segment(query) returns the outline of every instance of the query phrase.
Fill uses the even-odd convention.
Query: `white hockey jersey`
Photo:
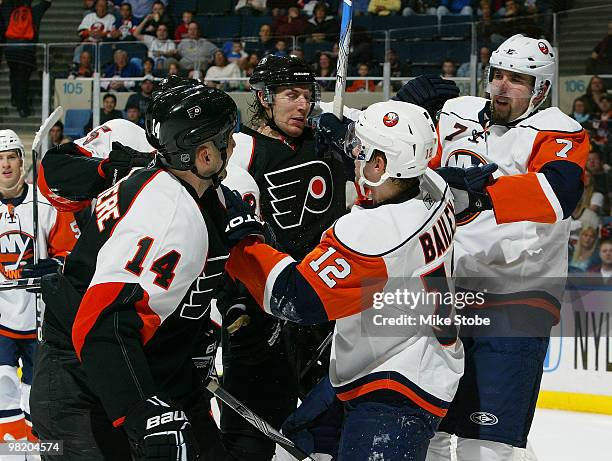
[[[13,199],[0,199],[0,280],[20,279],[24,264],[33,262],[33,190],[31,185],[25,185],[26,189],[21,197]],[[51,257],[64,257],[72,250],[80,233],[72,213],[56,211],[39,191],[38,198],[38,254],[40,259]],[[36,338],[36,318],[34,294],[23,290],[0,291],[0,335],[16,338]]]
[[[330,380],[340,400],[349,400],[378,391],[401,394],[434,415],[444,416],[453,398],[463,371],[463,346],[456,338],[456,328],[430,324],[427,320],[440,317],[454,319],[452,308],[438,307],[424,296],[428,292],[453,292],[449,285],[455,224],[452,196],[444,181],[429,169],[422,181],[419,195],[369,208],[356,206],[323,235],[320,244],[300,262],[255,240],[243,241],[232,250],[226,269],[232,277],[241,281],[266,312],[298,323],[311,324],[336,319],[330,366]],[[410,294],[421,294],[420,298],[411,298]]]
[[[456,166],[466,168],[495,162],[499,167],[494,184],[486,187],[493,203],[493,210],[474,214],[460,213],[457,217],[458,228],[455,247],[455,272],[458,286],[474,290],[487,290],[489,294],[512,294],[514,303],[523,295],[521,302],[545,309],[558,316],[559,285],[552,279],[565,277],[567,273],[567,244],[569,236],[569,223],[568,219],[582,193],[581,179],[589,148],[588,135],[578,123],[554,107],[540,111],[512,126],[490,125],[487,114],[489,101],[482,98],[468,96],[449,100],[443,107],[438,126],[440,143],[438,153],[429,166]],[[547,278],[551,283],[543,282]]]

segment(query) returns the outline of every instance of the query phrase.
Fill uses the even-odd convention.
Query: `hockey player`
[[[440,425],[440,433],[431,444],[428,461],[450,460],[450,433],[458,435],[457,460],[507,461],[512,459],[513,447],[525,447],[535,408],[551,326],[559,320],[560,294],[554,286],[567,275],[567,245],[570,228],[570,216],[582,194],[582,178],[589,148],[588,135],[582,127],[555,107],[539,110],[551,88],[555,73],[555,52],[546,40],[515,35],[503,43],[492,55],[488,77],[489,98],[465,97],[449,100],[443,107],[438,127],[440,143],[437,155],[432,164],[453,187],[469,192],[469,207],[458,214],[455,253],[457,284],[462,290],[486,292],[486,302],[479,314],[488,316],[497,329],[465,329],[460,332],[466,351],[466,371],[449,412]],[[500,173],[485,188],[472,184],[472,167],[496,162]]]
[[[324,233],[319,244],[299,262],[286,253],[276,250],[257,239],[257,227],[244,211],[240,218],[230,219],[227,232],[229,240],[237,243],[232,250],[226,268],[231,277],[241,281],[265,311],[286,320],[309,325],[336,319],[329,375],[335,396],[321,404],[320,399],[326,383],[322,382],[283,429],[297,430],[300,439],[311,439],[305,449],[329,454],[340,459],[360,460],[381,459],[424,460],[429,440],[450,404],[463,371],[463,350],[453,326],[438,331],[426,324],[408,324],[400,329],[400,334],[367,336],[369,313],[377,312],[383,317],[396,317],[398,313],[428,314],[434,312],[435,305],[422,303],[403,309],[399,300],[377,307],[374,301],[400,290],[415,292],[433,290],[448,291],[447,277],[451,276],[454,223],[452,196],[445,182],[426,166],[438,146],[432,117],[422,108],[401,102],[391,101],[374,104],[364,111],[349,132],[350,151],[356,154],[355,173],[360,187],[371,191],[372,203],[355,206]],[[334,416],[341,431],[321,433],[321,423],[334,427],[329,418]],[[452,316],[452,306],[441,305],[437,313],[443,317]],[[228,214],[240,216],[240,202],[232,201]],[[299,413],[310,414],[310,424],[301,420]],[[313,413],[311,405],[322,407],[321,414]]]
[[[72,249],[80,233],[72,213],[59,213],[43,198],[38,198],[38,236],[37,249],[40,258],[38,264],[34,264],[33,187],[24,182],[24,146],[19,137],[12,129],[0,130],[0,280],[6,280],[40,276],[42,272],[60,270],[66,256]],[[32,382],[32,366],[36,349],[36,323],[35,294],[21,290],[0,292],[0,441],[27,439],[33,441],[29,404],[30,387]],[[17,373],[21,361],[22,375],[20,384]]]
[[[209,414],[208,397],[202,395],[200,379],[191,358],[209,352],[195,350],[203,345],[202,336],[208,334],[209,304],[228,253],[222,233],[226,217],[222,192],[215,188],[225,176],[226,163],[233,149],[232,135],[237,115],[236,105],[226,93],[197,84],[186,84],[166,89],[154,97],[147,114],[147,139],[159,151],[158,164],[137,171],[115,183],[115,172],[127,165],[114,161],[116,144],[106,161],[82,156],[85,175],[98,174],[112,186],[98,195],[93,215],[74,251],[67,260],[63,278],[47,281],[42,291],[47,303],[43,331],[45,340],[37,360],[32,397],[34,426],[43,439],[64,439],[64,459],[130,459],[129,444],[136,460],[197,460],[198,448],[204,452],[202,459],[222,459],[216,428]],[[44,175],[55,200],[71,206],[88,199],[89,190],[79,190],[79,178],[51,179],[50,168],[64,161],[72,168],[79,157],[62,156],[50,151],[43,160]],[[58,149],[72,149],[67,144]]]
[[[258,132],[242,126],[241,132],[235,135],[236,147],[230,163],[246,169],[259,185],[261,214],[274,231],[278,247],[300,260],[318,243],[321,233],[345,212],[345,178],[342,171],[342,162],[316,153],[313,129],[306,127],[307,117],[319,100],[320,92],[313,73],[302,60],[294,56],[286,57],[267,56],[260,61],[249,81],[254,94],[252,126],[260,126]],[[323,364],[301,377],[305,364],[315,355],[315,351],[332,329],[331,325],[308,327],[288,324],[281,327],[279,320],[261,313],[255,302],[247,296],[243,301],[251,318],[249,323],[229,334],[227,328],[223,328],[224,387],[274,426],[279,427],[296,406],[298,393],[305,394],[327,371],[326,357],[322,359]],[[221,411],[221,428],[226,446],[237,459],[248,461],[268,461],[274,453],[274,444],[232,411]],[[237,312],[221,300],[220,310],[226,313]],[[234,324],[235,314],[223,323]]]

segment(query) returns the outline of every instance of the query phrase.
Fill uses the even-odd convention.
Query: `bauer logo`
[[[397,113],[393,112],[389,112],[383,117],[383,121],[384,125],[388,127],[392,127],[396,125],[399,121],[399,117]]]
[[[189,117],[192,119],[198,116],[201,112],[201,110],[200,106],[195,106],[188,109],[187,110]]]
[[[475,412],[470,415],[470,420],[474,423],[480,425],[488,426],[497,424],[499,420],[496,416],[490,413],[486,412]]]

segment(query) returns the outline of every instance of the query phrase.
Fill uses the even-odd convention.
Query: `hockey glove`
[[[441,167],[435,171],[448,183],[451,188],[467,192],[469,202],[467,208],[458,211],[479,212],[485,210],[489,210],[493,208],[492,200],[484,188],[493,181],[492,173],[496,171],[498,167],[495,163],[482,166],[468,168],[466,169],[455,167]]]
[[[421,75],[404,84],[392,99],[414,104],[424,108],[428,111],[433,120],[437,120],[437,116],[446,101],[459,96],[459,89],[454,81],[431,75]]]
[[[133,149],[118,142],[113,142],[111,151],[108,158],[102,161],[99,166],[100,176],[104,177],[106,187],[110,187],[116,184],[121,179],[129,174],[132,168],[139,167],[143,167],[149,164],[154,158],[153,154],[144,152],[140,152]]]
[[[124,425],[136,461],[162,461],[179,460],[190,461],[199,459],[199,450],[191,426],[184,412],[168,404],[156,396],[154,396],[139,403],[130,411],[126,417]]]
[[[323,113],[314,120],[316,151],[318,156],[323,157],[327,152],[331,152],[337,160],[341,161],[343,165],[346,179],[351,181],[354,180],[354,159],[345,152],[344,147],[344,143],[348,126],[353,122],[344,116],[341,122],[333,113]]]
[[[319,382],[305,398],[301,405],[287,419],[282,426],[282,433],[292,440],[300,448],[307,453],[323,453],[331,455],[336,458],[338,449],[338,443],[341,433],[341,428],[344,414],[342,404],[336,395],[327,376]]]
[[[228,221],[225,231],[226,236],[230,246],[232,247],[248,236],[256,236],[265,241],[264,226],[249,203],[245,202],[237,191],[232,191],[225,186],[221,185],[226,204]]]
[[[64,262],[63,258],[58,257],[56,258],[41,259],[37,264],[31,263],[26,264],[22,269],[22,278],[28,278],[41,277],[48,274],[54,274],[61,273],[63,270]]]

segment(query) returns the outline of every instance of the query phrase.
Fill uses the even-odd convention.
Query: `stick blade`
[[[38,153],[43,140],[47,136],[50,129],[56,122],[60,120],[63,115],[63,107],[60,105],[50,114],[40,127],[35,136],[34,140],[32,144],[32,150]]]

